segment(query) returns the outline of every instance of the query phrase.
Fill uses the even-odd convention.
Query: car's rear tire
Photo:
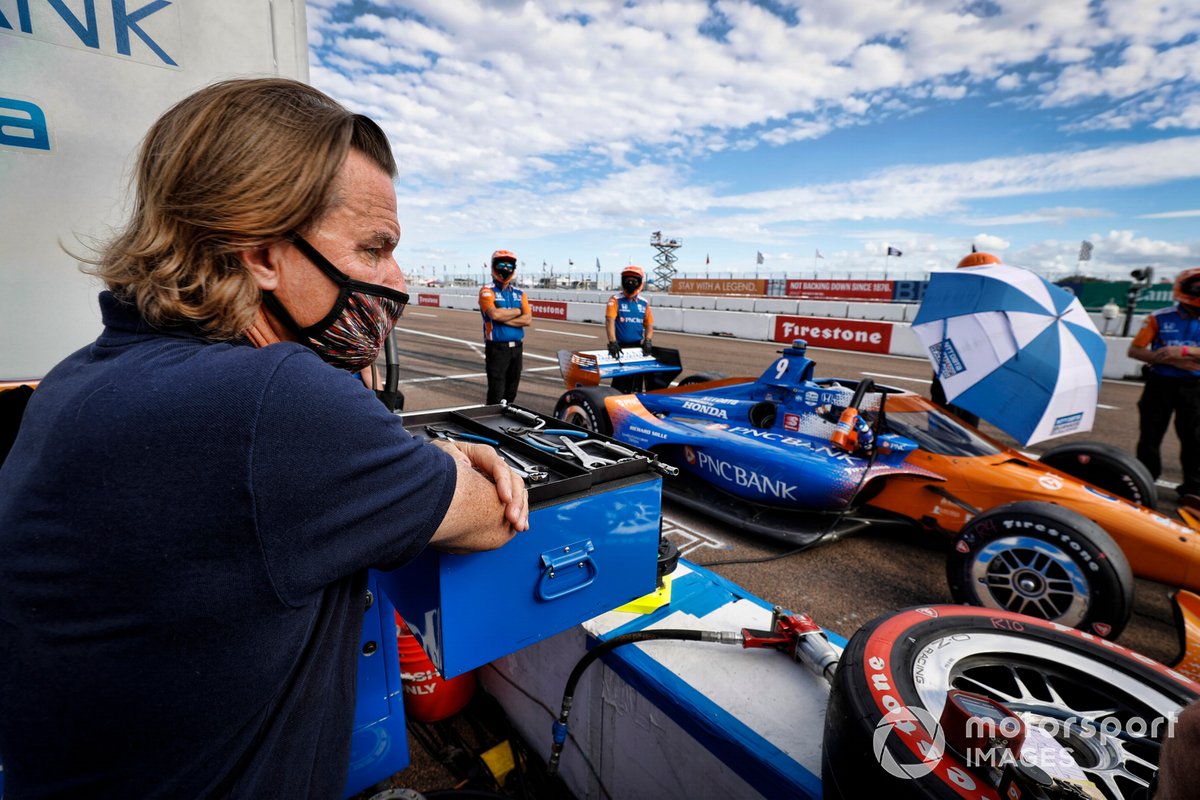
[[[687,376],[678,381],[677,386],[683,386],[719,380],[729,377],[725,373],[717,372],[709,372],[705,373],[698,373]]]
[[[1095,522],[1070,509],[1048,503],[1024,501],[999,506],[972,519],[955,538],[946,565],[951,594],[957,602],[1031,615],[1107,638],[1116,638],[1127,624],[1133,605],[1133,576],[1128,561],[1115,541]]]
[[[1157,492],[1154,479],[1147,468],[1132,455],[1114,446],[1098,442],[1077,442],[1054,447],[1039,457],[1041,462],[1119,497],[1152,509],[1157,508]]]
[[[554,410],[554,417],[580,427],[605,435],[612,434],[612,424],[605,407],[604,398],[621,394],[610,386],[577,387],[566,392],[561,396]]]
[[[1007,613],[956,606],[927,606],[890,613],[863,626],[848,642],[834,677],[826,713],[822,753],[822,789],[827,800],[854,800],[867,797],[906,798],[961,798],[996,794],[985,790],[986,778],[968,769],[962,757],[937,747],[941,711],[950,688],[989,696],[1063,747],[1061,755],[1074,761],[1107,798],[1135,798],[1157,772],[1159,741],[1171,729],[1169,720],[1196,697],[1200,685],[1133,651],[1044,621]]]

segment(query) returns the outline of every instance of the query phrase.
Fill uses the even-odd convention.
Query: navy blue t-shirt
[[[357,652],[363,619],[367,567],[397,567],[421,552],[446,513],[455,487],[455,465],[448,455],[413,438],[362,383],[291,342],[258,349],[242,343],[213,343],[188,330],[155,331],[140,321],[133,308],[104,293],[100,297],[105,329],[96,342],[58,364],[33,394],[13,449],[0,471],[0,757],[9,797],[341,797],[347,770]]]

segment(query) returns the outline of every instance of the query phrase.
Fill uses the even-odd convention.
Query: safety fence
[[[775,298],[727,297],[649,293],[656,330],[786,343],[804,338],[810,346],[861,352],[924,358],[926,353],[910,326],[919,308],[916,304]],[[527,290],[535,318],[602,324],[609,293],[543,289]],[[477,289],[462,287],[414,288],[419,306],[478,311]],[[1134,378],[1139,376],[1141,364],[1125,355],[1131,338],[1105,335],[1108,351],[1103,375],[1107,378]],[[1100,314],[1090,314],[1099,331],[1107,335],[1122,331],[1124,323],[1123,315],[1107,320]],[[1145,315],[1135,315],[1131,321],[1135,331]]]

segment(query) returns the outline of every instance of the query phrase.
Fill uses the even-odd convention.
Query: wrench
[[[547,480],[549,473],[544,467],[535,463],[527,461],[509,450],[502,448],[497,448],[499,453],[517,467],[519,471],[523,471],[525,475],[531,481],[537,483]]]
[[[619,460],[625,460],[629,458],[642,459],[647,461],[650,467],[667,476],[675,476],[679,474],[678,468],[663,462],[656,457],[648,457],[615,443],[599,439],[591,439],[587,441],[609,451],[625,457]]]
[[[616,463],[614,460],[590,455],[580,446],[575,443],[569,436],[560,436],[559,438],[574,457],[586,468],[590,470],[596,469]]]

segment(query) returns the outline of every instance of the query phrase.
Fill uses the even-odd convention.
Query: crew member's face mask
[[[493,266],[494,275],[502,282],[507,283],[513,276],[517,265],[506,262],[500,262]]]
[[[313,325],[301,328],[272,293],[264,292],[264,300],[272,311],[297,334],[301,342],[312,349],[325,361],[337,367],[356,372],[372,364],[380,352],[387,337],[400,318],[409,298],[406,293],[380,285],[354,280],[340,270],[295,231],[285,235],[307,258],[339,287],[338,297],[326,316]]]
[[[621,278],[621,284],[623,289],[626,294],[629,295],[636,293],[642,284],[641,279],[635,276]]]

